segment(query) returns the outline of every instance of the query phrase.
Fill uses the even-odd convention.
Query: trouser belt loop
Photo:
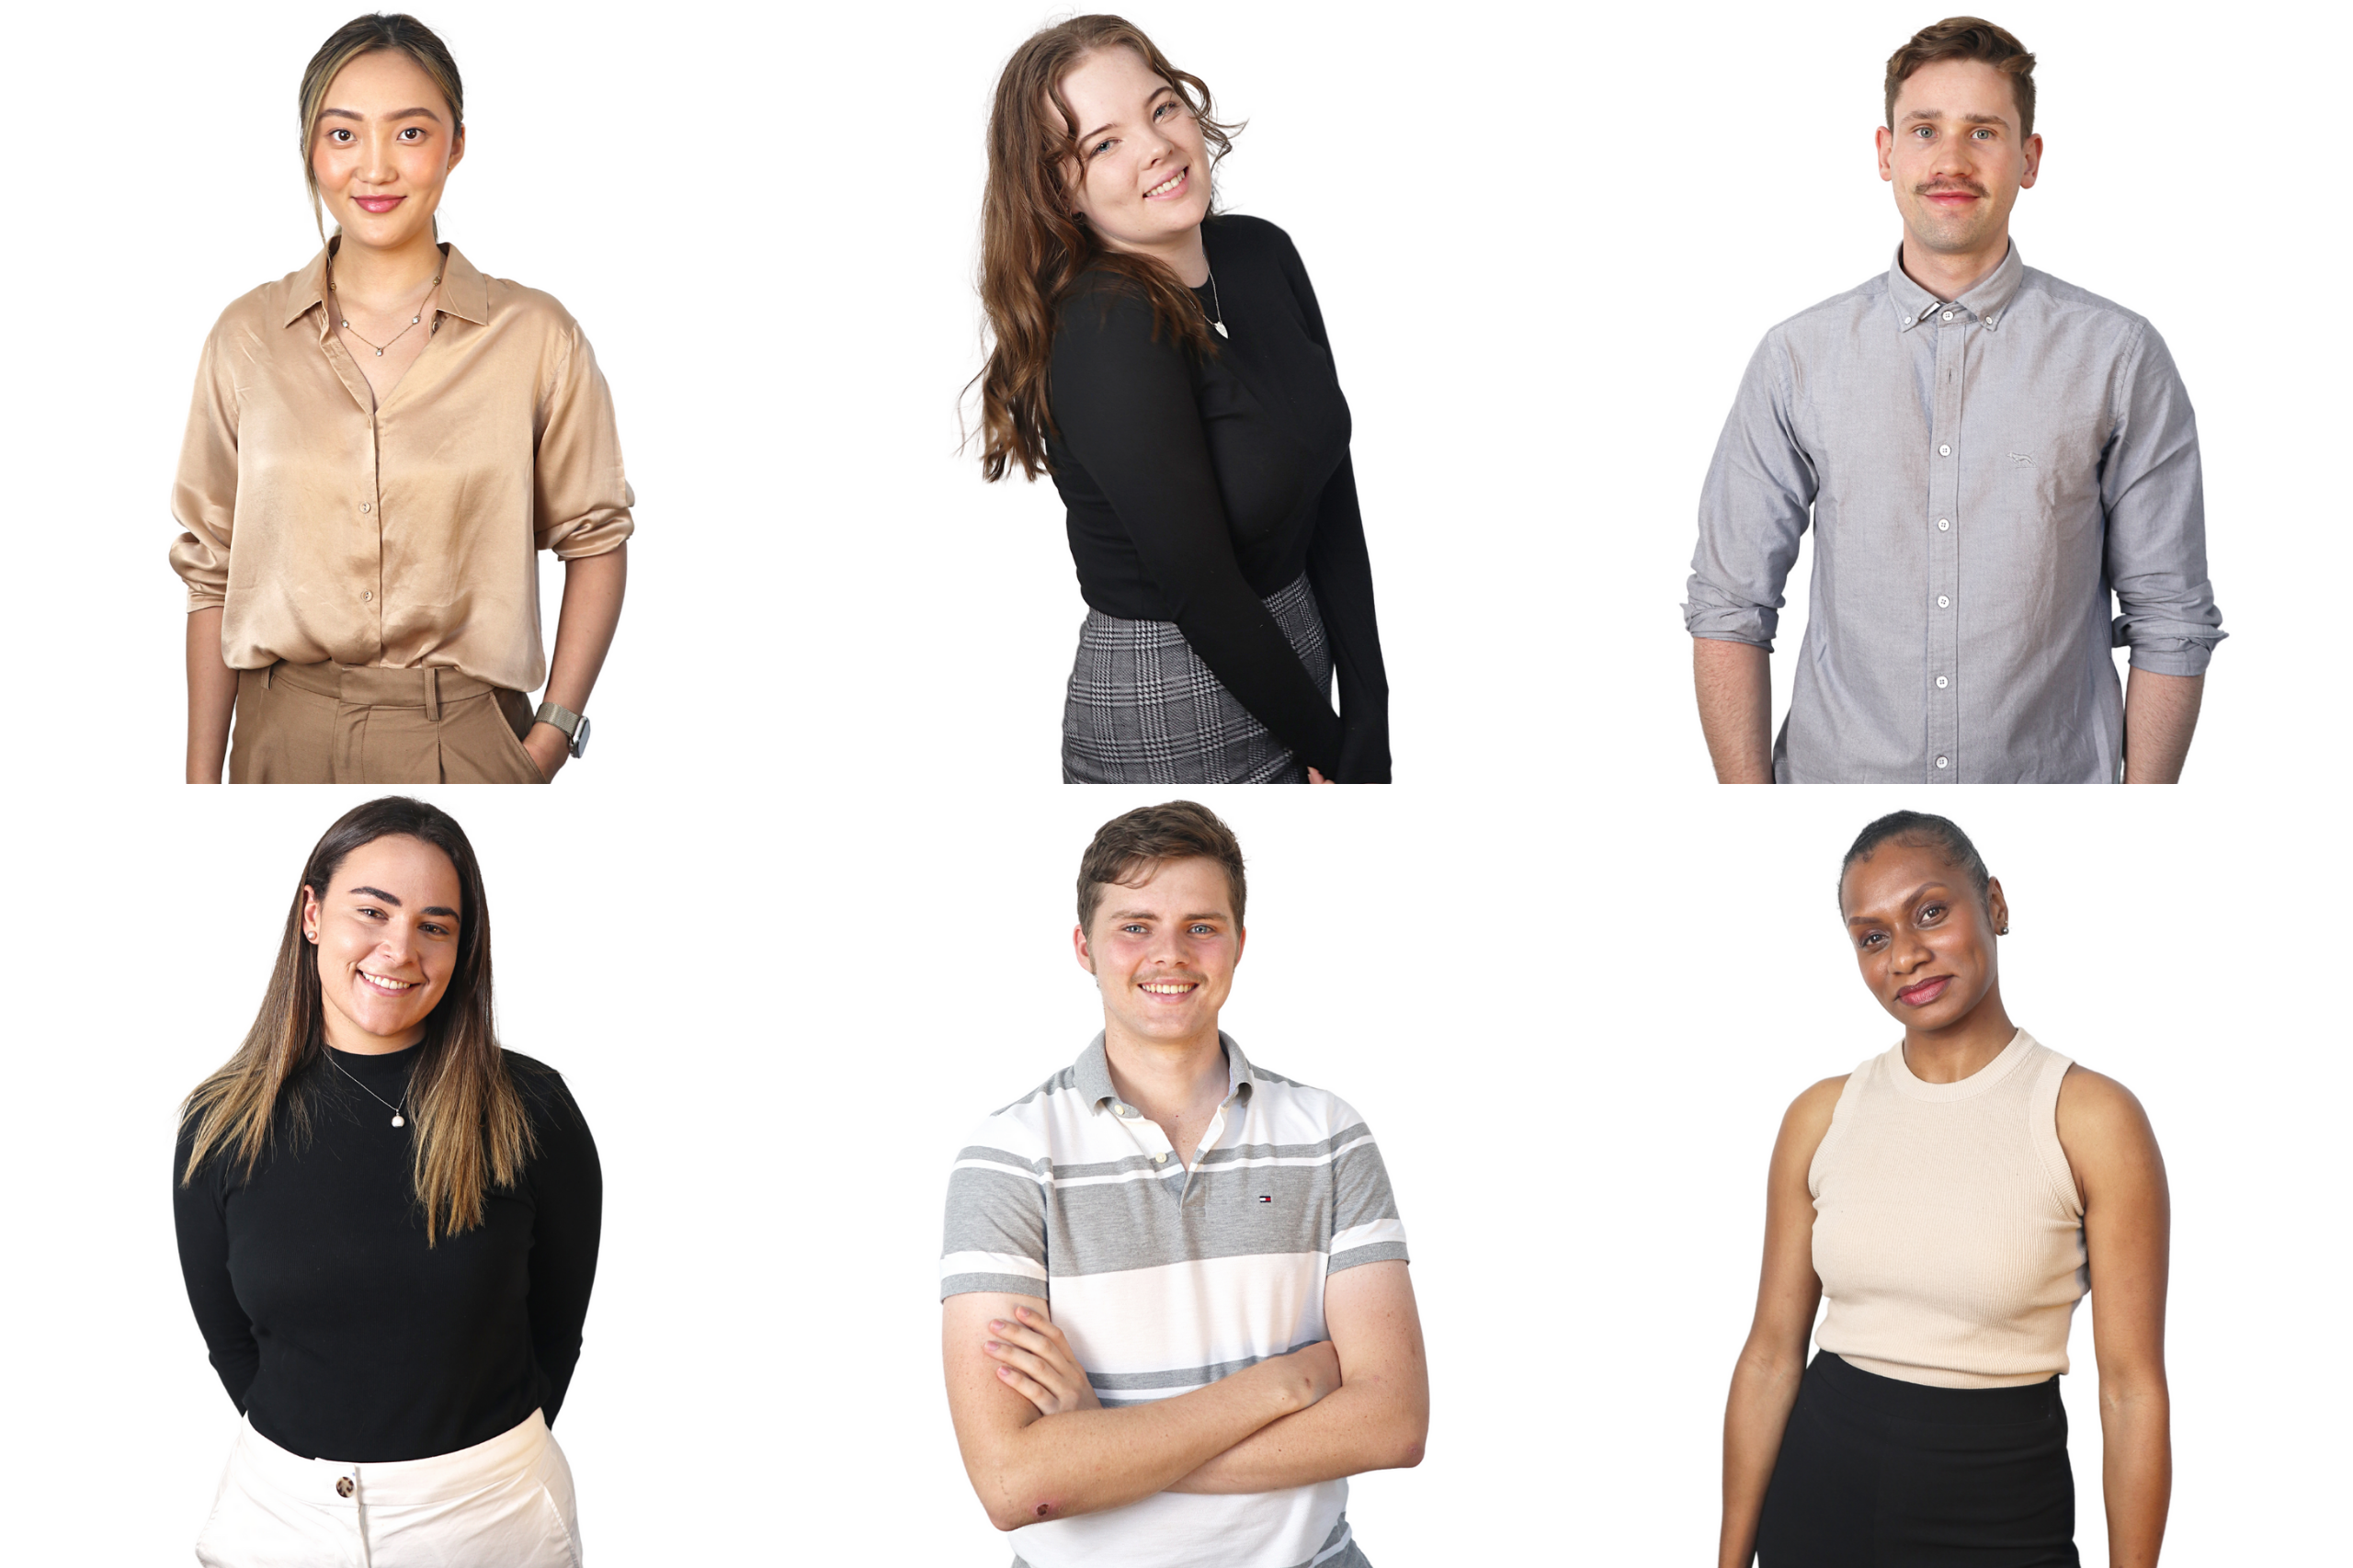
[[[424,671],[425,682],[425,699],[426,714],[428,722],[438,723],[441,719],[438,667],[428,667]]]

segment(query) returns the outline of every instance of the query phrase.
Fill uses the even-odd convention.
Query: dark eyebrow
[[[1148,109],[1154,106],[1162,96],[1174,94],[1173,85],[1164,82],[1145,101],[1144,107]],[[1086,133],[1078,140],[1090,142],[1112,127],[1108,121],[1107,124]]]
[[[1932,880],[1916,888],[1903,900],[1903,907],[1911,908],[1931,892],[1950,896],[1951,889],[1939,880]],[[1877,923],[1876,917],[1869,915],[1848,915],[1847,922],[1850,926],[1873,924]]]
[[[428,108],[415,107],[396,111],[382,118],[392,120],[422,117],[439,122],[441,117]],[[320,119],[338,118],[359,121],[366,118],[357,111],[330,108],[320,110]]]
[[[1221,912],[1189,914],[1180,917],[1180,923],[1202,921],[1225,921],[1231,918],[1230,915]],[[1151,920],[1158,917],[1149,911],[1129,910],[1113,913],[1112,918],[1116,921],[1137,920]]]
[[[1988,124],[2007,128],[2010,122],[2004,117],[1984,114],[1961,114],[1952,117],[1969,124]],[[1913,121],[1938,119],[1949,117],[1943,111],[1931,108],[1915,109],[1904,118],[1907,124]]]
[[[396,908],[402,907],[402,902],[397,896],[381,889],[361,885],[347,890],[349,894],[370,898]],[[426,915],[441,916],[454,919],[459,917],[459,911],[444,906],[433,905],[424,907],[419,913]]]

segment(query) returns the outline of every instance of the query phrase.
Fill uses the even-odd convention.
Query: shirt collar
[[[454,244],[447,245],[438,310],[478,324],[488,324],[487,278],[475,268]],[[290,325],[314,308],[325,304],[327,268],[333,244],[332,241],[313,256],[308,267],[295,276],[287,297],[283,325]]]
[[[2023,262],[2015,242],[2011,242],[2001,264],[1955,301],[1941,301],[1912,279],[1902,267],[1902,248],[1900,243],[1888,274],[1890,299],[1898,315],[1899,332],[1907,332],[1914,326],[1929,320],[1933,312],[1948,307],[1963,311],[1991,330],[1998,330],[1999,323],[2022,284]]]
[[[1106,1036],[1099,1032],[1074,1065],[1074,1085],[1089,1108],[1099,1111],[1105,1104],[1120,1104],[1108,1069]],[[1253,1072],[1237,1041],[1222,1030],[1218,1036],[1229,1068],[1229,1100],[1248,1088]]]

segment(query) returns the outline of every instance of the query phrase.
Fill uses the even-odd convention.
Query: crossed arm
[[[1001,1529],[1126,1506],[1164,1491],[1246,1493],[1282,1489],[1383,1468],[1418,1464],[1427,1425],[1427,1367],[1407,1265],[1391,1260],[1344,1270],[1326,1280],[1325,1316],[1330,1340],[1268,1360],[1185,1395],[1105,1410],[1040,1298],[983,1292],[949,1297],[943,1306],[943,1346],[950,1408],[967,1472],[993,1523]]]

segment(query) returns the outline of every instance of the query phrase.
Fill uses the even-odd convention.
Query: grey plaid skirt
[[[1120,619],[1090,609],[1082,628],[1063,721],[1062,765],[1064,783],[1304,783],[1306,767],[1232,695],[1171,622]],[[1329,691],[1332,658],[1312,588],[1304,575],[1263,601],[1316,686]]]

